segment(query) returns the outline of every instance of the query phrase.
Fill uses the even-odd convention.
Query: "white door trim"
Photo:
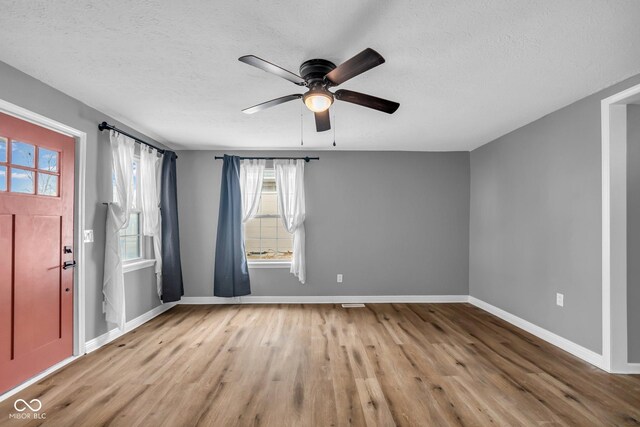
[[[35,124],[69,136],[75,138],[75,159],[74,238],[75,259],[77,263],[74,278],[74,324],[73,355],[77,356],[85,353],[85,253],[83,239],[83,232],[85,225],[85,194],[87,134],[86,133],[11,103],[0,99],[0,112],[4,113]]]
[[[628,362],[627,345],[627,278],[626,274],[627,264],[627,244],[626,240],[627,230],[626,216],[627,202],[626,190],[627,170],[626,105],[632,98],[637,99],[640,94],[640,84],[601,100],[602,155],[602,358],[603,368],[609,372],[626,373],[638,368]]]

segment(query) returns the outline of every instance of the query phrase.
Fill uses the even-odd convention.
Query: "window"
[[[138,260],[142,258],[142,241],[141,216],[140,212],[132,212],[130,216],[129,223],[125,229],[120,230],[120,252],[123,261],[127,261]]]
[[[246,254],[249,261],[259,262],[290,261],[292,257],[292,247],[293,239],[292,234],[288,233],[282,224],[277,197],[274,169],[265,169],[261,196],[259,204],[258,214],[253,218],[245,223],[244,233]]]
[[[133,173],[133,205],[129,220],[128,226],[124,229],[120,230],[120,252],[123,262],[130,262],[140,260],[144,258],[144,242],[142,232],[142,217],[139,208],[140,204],[137,202],[138,190],[138,180],[137,175],[138,171],[139,157],[136,156],[132,163]],[[117,202],[117,193],[115,187],[115,175],[112,176],[113,192],[113,200]]]
[[[59,193],[59,152],[42,147],[26,142],[0,137],[0,191],[33,195],[58,197]]]

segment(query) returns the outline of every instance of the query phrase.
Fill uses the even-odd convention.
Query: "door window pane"
[[[17,193],[21,193],[34,194],[34,172],[15,168],[11,168],[11,192]]]
[[[5,166],[0,166],[0,191],[6,191],[7,189],[7,171]]]
[[[38,195],[54,196],[58,196],[58,176],[50,174],[42,173],[38,172]]]
[[[3,137],[0,137],[0,162],[5,163],[7,162],[7,139]]]
[[[58,152],[50,150],[43,148],[39,148],[38,153],[38,169],[48,171],[52,171],[54,172],[58,170]]]
[[[33,145],[17,141],[12,141],[11,162],[12,164],[22,166],[34,168],[35,166],[35,146]]]

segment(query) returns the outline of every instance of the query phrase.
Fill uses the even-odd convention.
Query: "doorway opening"
[[[609,372],[620,373],[640,373],[640,341],[640,317],[628,308],[640,303],[640,271],[633,267],[640,258],[640,229],[640,218],[634,214],[637,209],[640,213],[640,184],[635,177],[640,175],[640,104],[640,84],[602,100],[601,106],[602,134],[602,306],[603,368]]]

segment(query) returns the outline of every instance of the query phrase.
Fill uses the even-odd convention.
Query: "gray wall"
[[[627,150],[627,262],[627,277],[628,357],[629,362],[640,362],[640,105],[628,105],[627,110],[627,135],[628,139]]]
[[[111,177],[110,154],[108,148],[108,132],[98,132],[97,124],[105,120],[147,140],[154,141],[149,138],[121,125],[117,121],[0,61],[0,98],[87,133],[87,163],[85,205],[86,228],[94,230],[95,242],[85,244],[86,256],[86,281],[85,285],[86,299],[86,339],[90,340],[108,331],[102,310],[102,286],[104,251],[106,207],[101,204],[111,198]],[[127,319],[132,319],[160,304],[155,289],[155,276],[150,268],[139,272],[125,274],[127,309]]]
[[[252,295],[270,296],[345,295],[468,295],[469,152],[442,153],[321,151],[307,154],[320,156],[320,160],[306,164],[305,175],[307,212],[306,231],[307,283],[303,285],[285,269],[251,269]],[[213,158],[223,153],[210,151],[184,151],[179,153],[178,170],[178,190],[182,257],[186,296],[211,296],[213,292],[213,270],[222,162]],[[336,284],[336,273],[344,274],[344,283]],[[302,154],[277,152],[277,155]],[[244,152],[240,155],[257,154]]]
[[[600,100],[640,82],[640,78],[636,76],[539,119],[471,152],[470,259],[470,294],[594,351],[600,353],[602,345],[601,281],[601,149]],[[564,308],[555,305],[556,292],[564,293]]]

